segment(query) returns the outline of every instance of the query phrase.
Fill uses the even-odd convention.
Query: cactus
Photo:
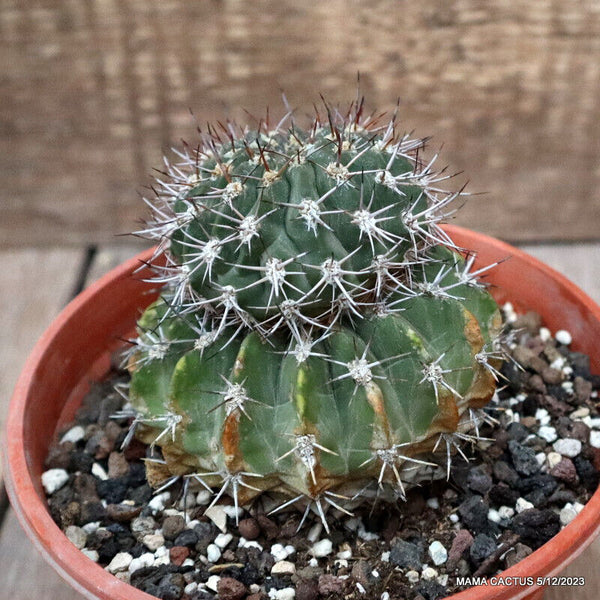
[[[152,483],[195,482],[215,492],[215,502],[226,493],[242,504],[265,492],[280,500],[279,508],[299,502],[323,515],[329,504],[342,509],[366,497],[404,498],[407,486],[448,473],[452,459],[465,441],[477,440],[483,408],[494,394],[502,352],[499,342],[501,323],[499,309],[478,277],[488,268],[472,272],[473,256],[457,249],[438,224],[453,212],[448,206],[463,192],[449,193],[439,187],[448,176],[420,158],[426,141],[398,135],[395,114],[388,122],[380,115],[365,115],[362,102],[354,102],[344,114],[325,105],[326,119],[317,112],[308,129],[299,128],[290,112],[275,128],[263,120],[254,131],[228,123],[202,133],[198,147],[185,147],[159,178],[155,198],[147,201],[154,214],[139,233],[158,242],[152,265],[157,283],[163,285],[161,296],[141,317],[127,359],[131,373],[130,400],[136,414],[131,431],[161,450],[161,458],[148,464]]]

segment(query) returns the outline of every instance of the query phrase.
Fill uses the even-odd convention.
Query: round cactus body
[[[156,479],[184,477],[244,502],[265,491],[283,495],[285,504],[301,499],[334,504],[372,489],[403,497],[407,485],[447,472],[456,447],[478,427],[478,410],[492,398],[498,373],[500,316],[495,302],[471,270],[472,257],[464,258],[437,224],[448,215],[448,205],[456,196],[437,187],[444,177],[418,158],[424,142],[396,136],[394,120],[382,127],[376,118],[362,116],[362,103],[343,115],[329,110],[325,124],[318,118],[304,131],[291,120],[253,131],[224,127],[222,136],[211,130],[196,149],[180,153],[181,162],[169,167],[153,206],[154,216],[142,233],[158,240],[155,281],[165,285],[160,299],[147,309],[138,324],[139,335],[129,355],[130,395],[141,437],[163,450]]]

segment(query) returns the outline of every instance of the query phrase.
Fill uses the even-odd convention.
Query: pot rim
[[[6,489],[19,521],[30,539],[48,562],[80,593],[87,598],[109,597],[115,600],[156,600],[152,596],[119,580],[86,556],[70,542],[52,519],[42,498],[38,495],[30,470],[28,453],[24,445],[24,421],[29,397],[32,392],[34,375],[45,358],[48,347],[65,325],[74,318],[89,301],[101,291],[128,277],[152,256],[153,248],[140,253],[114,269],[86,289],[68,304],[51,324],[38,341],[28,358],[17,382],[9,407],[5,433],[5,449],[3,455]],[[600,486],[576,518],[549,541],[529,556],[497,576],[504,578],[550,577],[558,573],[587,548],[600,532]],[[514,256],[570,292],[572,298],[600,323],[600,306],[560,273],[519,249],[494,238],[453,225],[445,225],[444,229],[451,237],[466,238],[477,242],[473,246],[487,245],[496,256]],[[529,595],[539,587],[534,580],[534,585],[512,586],[476,586],[450,596],[456,600],[485,600],[518,599]]]

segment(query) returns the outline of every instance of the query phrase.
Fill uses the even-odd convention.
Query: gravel
[[[514,317],[523,326],[513,353],[527,363],[524,371],[507,362],[501,369],[508,381],[485,410],[500,422],[500,426],[481,425],[481,435],[494,441],[466,448],[469,464],[456,457],[449,485],[442,481],[407,491],[407,503],[398,508],[380,503],[372,510],[359,506],[351,518],[333,508],[327,513],[331,531],[325,531],[317,515],[310,513],[299,531],[300,515],[292,509],[268,516],[258,505],[248,510],[220,504],[209,506],[213,499],[206,490],[189,490],[184,503],[178,483],[155,496],[146,482],[144,468],[145,446],[136,440],[123,452],[119,448],[128,426],[127,420],[109,420],[107,414],[120,409],[105,383],[85,399],[76,421],[58,434],[58,443],[50,449],[43,478],[50,512],[70,540],[90,558],[122,580],[160,598],[176,600],[214,600],[217,596],[234,600],[315,600],[330,599],[371,600],[400,597],[412,600],[443,598],[464,588],[456,585],[456,577],[483,573],[490,576],[518,562],[572,522],[598,484],[600,463],[600,413],[598,409],[599,378],[590,375],[588,358],[552,338],[550,332],[539,330],[539,317],[532,314]]]

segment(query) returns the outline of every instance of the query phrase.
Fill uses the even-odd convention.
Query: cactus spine
[[[464,258],[438,224],[451,213],[450,203],[461,194],[445,192],[440,186],[447,176],[419,158],[425,141],[398,135],[395,120],[366,114],[360,101],[343,114],[326,106],[326,118],[317,113],[308,129],[299,128],[290,114],[274,127],[263,121],[256,130],[240,129],[230,123],[203,132],[198,147],[185,147],[175,165],[168,162],[154,199],[146,201],[154,213],[140,233],[157,241],[154,280],[163,286],[161,298],[146,310],[138,324],[138,336],[127,356],[131,373],[130,396],[140,437],[162,449],[162,460],[154,479],[194,481],[244,504],[266,490],[281,497],[282,506],[301,501],[323,513],[327,504],[341,507],[345,499],[374,493],[403,498],[407,485],[449,472],[452,456],[463,440],[477,438],[478,411],[493,395],[498,372],[500,317],[496,304],[472,270],[472,257]]]

